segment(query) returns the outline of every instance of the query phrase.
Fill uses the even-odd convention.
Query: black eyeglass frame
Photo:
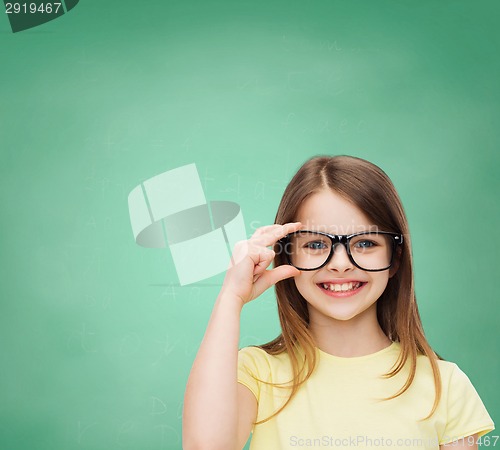
[[[304,230],[300,230],[289,234],[278,241],[285,244],[284,248],[287,248],[286,244],[290,243],[290,237],[297,234],[301,234],[305,232],[325,236],[331,239],[332,244],[329,255],[323,264],[315,268],[301,268],[292,264],[289,253],[285,251],[287,263],[300,270],[307,271],[319,270],[320,269],[329,263],[334,253],[335,247],[339,243],[343,245],[351,263],[361,270],[371,272],[377,272],[387,270],[391,268],[393,264],[397,246],[403,244],[403,235],[399,233],[380,231],[368,231],[345,235],[335,235],[317,231]],[[387,235],[392,237],[393,246],[390,263],[387,267],[380,269],[365,269],[356,263],[350,251],[350,240],[357,236],[370,234]]]

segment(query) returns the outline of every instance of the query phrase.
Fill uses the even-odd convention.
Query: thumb
[[[301,271],[290,265],[282,265],[270,270],[265,271],[255,282],[255,290],[259,295],[273,285],[282,280],[288,278],[300,275]]]
[[[272,284],[275,284],[280,281],[288,278],[297,276],[301,274],[300,270],[290,265],[281,265],[269,271],[271,277],[273,281]]]

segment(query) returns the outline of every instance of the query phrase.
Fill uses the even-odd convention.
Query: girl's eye
[[[357,248],[361,248],[365,249],[367,248],[371,248],[377,245],[375,242],[367,240],[363,240],[355,243],[354,246]]]
[[[305,248],[315,250],[323,249],[327,247],[326,246],[324,242],[320,241],[313,241],[305,244]]]

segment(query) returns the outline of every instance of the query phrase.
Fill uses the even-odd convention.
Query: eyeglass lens
[[[354,236],[350,239],[349,246],[350,253],[355,263],[360,267],[367,270],[377,270],[384,269],[390,266],[393,252],[394,244],[392,235],[381,234],[374,232],[370,232]],[[327,236],[313,232],[306,231],[291,234],[287,251],[289,255],[291,264],[297,268],[308,269],[313,269],[318,268],[324,264],[330,255],[332,244],[332,240]],[[337,246],[342,244],[336,244],[334,251],[338,251]]]

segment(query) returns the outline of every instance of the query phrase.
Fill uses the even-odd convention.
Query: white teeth
[[[357,289],[361,286],[361,282],[350,282],[348,283],[344,283],[340,284],[336,283],[322,283],[322,287],[326,290],[328,290],[336,292],[345,292]]]

